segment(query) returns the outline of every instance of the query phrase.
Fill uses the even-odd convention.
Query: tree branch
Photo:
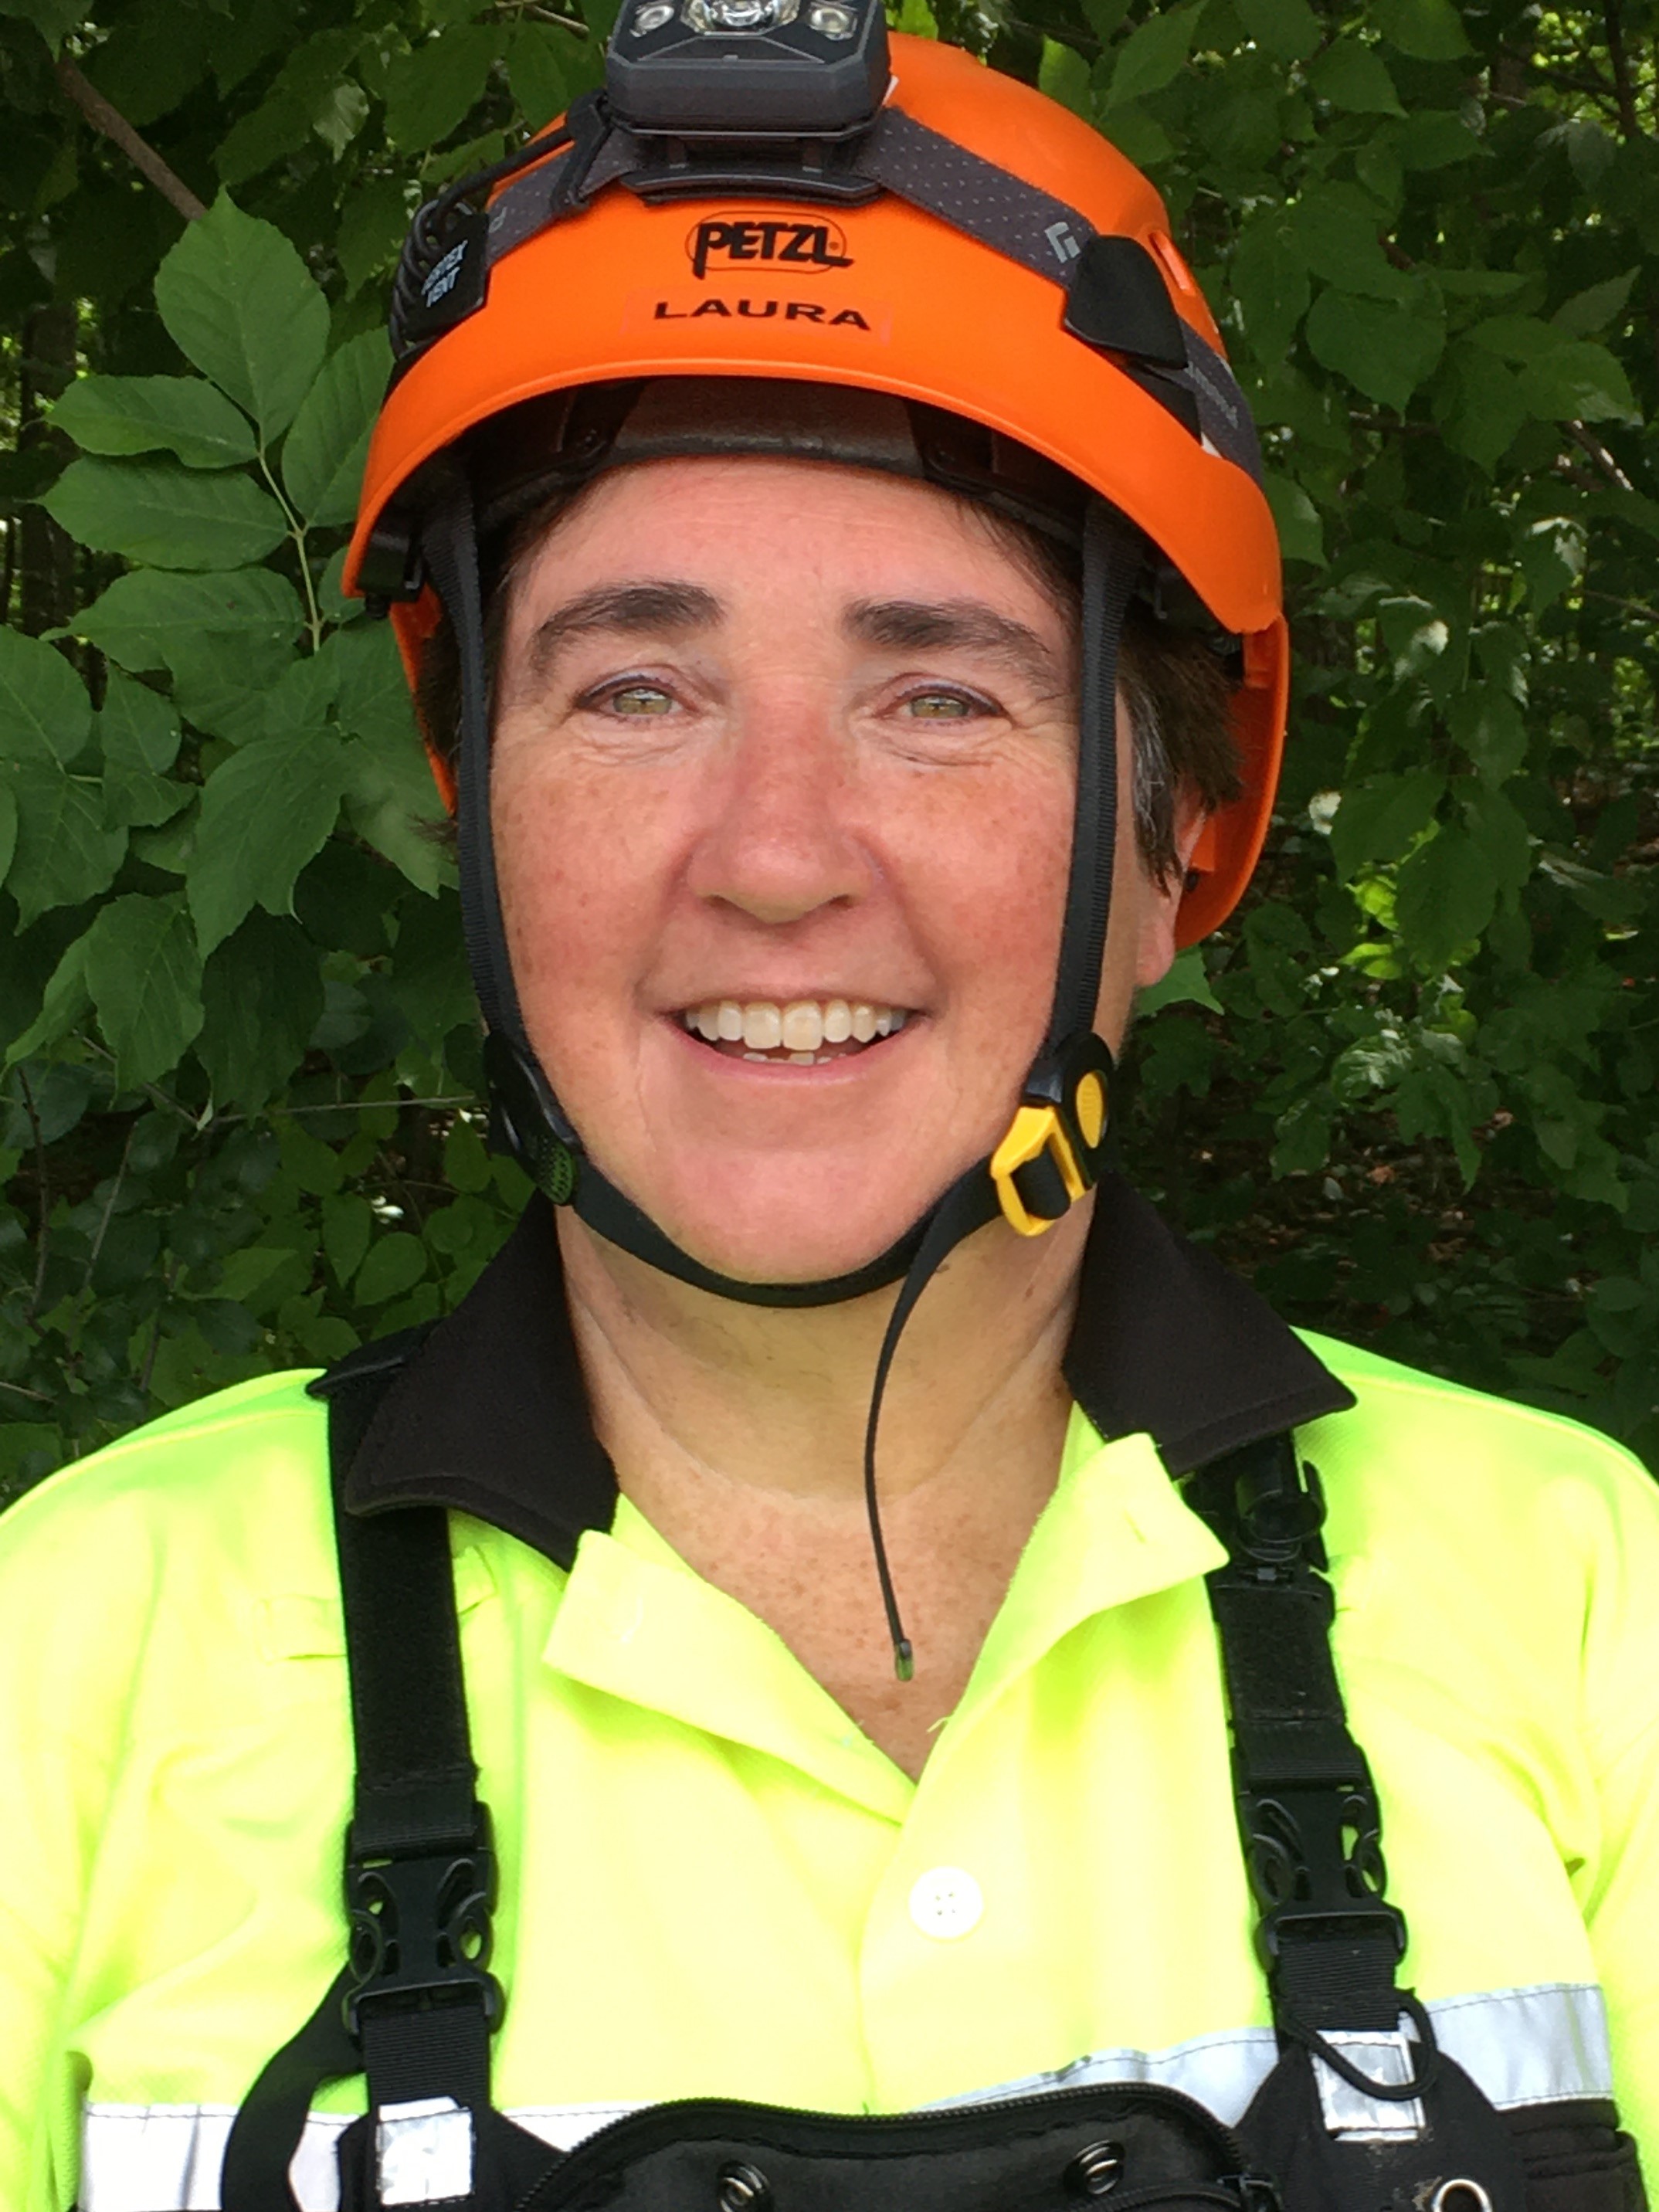
[[[1642,137],[1625,40],[1619,0],[1606,0],[1604,19],[1621,131],[1628,140]]]
[[[1616,488],[1626,492],[1632,492],[1635,487],[1605,446],[1590,433],[1581,421],[1574,419],[1565,422],[1563,426],[1571,438],[1590,459]]]
[[[57,80],[64,94],[79,108],[94,129],[108,137],[128,158],[180,215],[191,221],[206,214],[206,207],[168,165],[84,76],[69,57],[60,57],[56,65]]]

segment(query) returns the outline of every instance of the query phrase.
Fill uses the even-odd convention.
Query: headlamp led
[[[606,86],[614,118],[637,136],[750,140],[799,137],[837,140],[869,127],[890,82],[887,31],[881,0],[626,0],[614,28],[607,56]]]

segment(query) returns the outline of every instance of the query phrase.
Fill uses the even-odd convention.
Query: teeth
[[[778,1006],[770,1002],[750,1002],[743,1007],[743,1040],[747,1049],[757,1051],[768,1051],[778,1048],[782,1041],[782,1017]]]
[[[901,1031],[908,1018],[904,1009],[834,997],[827,1000],[798,1000],[781,1004],[771,1001],[708,1000],[683,1011],[679,1018],[685,1029],[710,1043],[743,1044],[746,1059],[762,1059],[784,1054],[795,1065],[821,1064],[826,1056],[820,1048],[854,1042],[864,1045]]]
[[[817,1005],[811,1001],[794,1001],[784,1008],[781,1022],[781,1043],[793,1054],[814,1054],[823,1040],[824,1028],[823,1016]]]

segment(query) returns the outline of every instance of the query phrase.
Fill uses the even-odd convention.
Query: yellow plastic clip
[[[1016,1231],[1024,1237],[1036,1237],[1053,1226],[1053,1218],[1031,1213],[1022,1201],[1014,1181],[1016,1172],[1048,1152],[1058,1170],[1070,1201],[1081,1198],[1087,1188],[1056,1108],[1050,1104],[1021,1106],[991,1159],[989,1172],[995,1182],[1003,1214]]]

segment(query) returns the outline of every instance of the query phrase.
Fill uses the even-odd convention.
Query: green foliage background
[[[1264,425],[1302,665],[1284,798],[1262,879],[1233,925],[1158,993],[1140,1030],[1124,1141],[1135,1175],[1297,1320],[1585,1417],[1659,1455],[1659,921],[1653,714],[1659,527],[1651,421],[1659,396],[1659,126],[1652,2],[1569,11],[1437,0],[903,0],[902,26],[960,40],[1087,115],[1159,182]],[[477,1048],[453,883],[388,637],[338,596],[340,549],[386,356],[379,324],[398,237],[419,194],[499,152],[597,78],[605,0],[0,0],[0,475],[5,627],[0,647],[0,1497],[146,1416],[270,1365],[317,1362],[452,1304],[506,1231],[526,1187],[482,1146]]]

